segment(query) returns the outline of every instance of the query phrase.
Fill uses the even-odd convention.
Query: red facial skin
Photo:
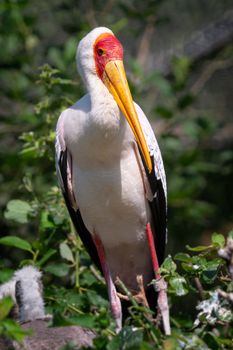
[[[117,38],[113,35],[109,33],[102,33],[96,40],[93,47],[94,52],[94,56],[96,67],[97,74],[102,81],[103,77],[105,66],[109,61],[118,60],[123,60],[123,48],[121,44]]]

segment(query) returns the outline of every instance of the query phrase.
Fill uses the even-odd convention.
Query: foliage
[[[11,319],[6,317],[9,315],[14,303],[12,299],[9,297],[5,297],[4,299],[0,300],[0,336],[4,336],[9,338],[21,342],[26,335],[30,335],[31,333],[30,331],[26,331],[20,327],[20,325]]]

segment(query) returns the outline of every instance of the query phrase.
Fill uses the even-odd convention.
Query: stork
[[[145,291],[154,276],[159,285],[160,280],[159,269],[164,257],[167,227],[166,179],[160,150],[149,122],[141,109],[132,99],[123,64],[123,48],[120,42],[108,28],[98,27],[86,35],[79,43],[76,57],[78,70],[87,89],[87,94],[60,115],[56,130],[56,164],[58,177],[69,213],[76,229],[92,259],[102,272],[106,281],[112,314],[119,332],[122,322],[122,314],[121,303],[115,285],[118,277],[135,296],[139,291],[137,276],[142,275]],[[158,295],[158,307],[161,312],[165,331],[168,335],[170,331],[166,292],[160,282]]]

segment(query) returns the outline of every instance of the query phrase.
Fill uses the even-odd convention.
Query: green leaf
[[[60,244],[59,247],[61,257],[73,263],[74,263],[74,259],[73,254],[69,246],[64,242]]]
[[[212,243],[218,247],[221,248],[223,248],[225,244],[225,238],[222,234],[214,233],[213,232],[212,239]]]
[[[28,251],[32,253],[33,252],[32,249],[31,244],[25,240],[22,239],[16,236],[7,236],[0,238],[0,244],[4,245],[11,246],[24,250]]]
[[[83,275],[82,273],[81,280],[82,285],[89,287],[93,285],[93,284],[97,282],[97,280],[95,276],[93,275],[91,271],[88,270],[87,269]]]
[[[70,317],[69,320],[72,324],[82,327],[88,328],[92,328],[91,329],[96,327],[96,322],[94,316],[89,314],[82,314],[84,315],[79,315]]]
[[[205,283],[210,284],[214,283],[214,282],[217,277],[219,268],[220,268],[220,262],[221,260],[216,259],[211,261],[210,261],[205,265],[205,269],[202,273],[202,278]]]
[[[139,350],[143,340],[143,332],[140,330],[134,330],[132,326],[128,326],[123,328],[117,336],[113,338],[111,342],[107,345],[107,350],[117,350],[121,349],[128,350]]]
[[[55,313],[53,319],[53,326],[67,326],[76,325],[81,327],[90,328],[92,328],[91,329],[96,327],[96,323],[95,318],[93,315],[87,314],[79,315],[70,317],[66,317],[59,313]]]
[[[93,290],[88,290],[86,294],[88,299],[89,304],[95,306],[101,306],[108,307],[109,303],[106,299],[103,298],[100,294]]]
[[[192,262],[192,257],[189,256],[191,255],[184,253],[179,253],[175,255],[174,259],[182,262],[188,262],[186,263]]]
[[[231,308],[229,304],[218,308],[217,312],[216,310],[216,314],[218,318],[218,319],[224,322],[228,323],[232,322],[233,318],[233,316]]]
[[[6,211],[5,211],[4,215],[6,219],[15,221],[19,223],[23,224],[28,222],[28,215],[32,212],[32,208],[27,202],[20,200],[12,200],[8,202]]]
[[[166,96],[171,96],[172,92],[171,84],[170,83],[167,79],[163,78],[163,76],[157,73],[154,73],[153,75],[152,73],[148,80],[144,82],[147,83],[149,83],[151,81],[158,87],[162,94],[164,94]]]
[[[161,106],[157,106],[156,109],[156,113],[157,113],[162,117],[168,119],[172,117],[173,115],[173,114],[172,110],[167,108],[167,107],[160,105]]]
[[[177,296],[182,296],[187,294],[188,292],[187,288],[185,287],[186,283],[186,281],[184,277],[178,276],[176,277],[174,277],[170,278],[169,283],[169,284],[172,288]]]
[[[10,319],[5,319],[0,323],[2,330],[2,334],[11,339],[15,339],[16,341],[21,342],[24,338],[26,335],[30,335],[33,333],[29,330],[26,330],[22,328],[19,324],[14,321]]]
[[[62,263],[58,264],[54,263],[52,263],[48,265],[44,268],[45,273],[46,272],[48,272],[58,277],[63,277],[67,275],[69,271],[70,267],[68,264]]]
[[[194,99],[192,95],[188,94],[185,95],[179,98],[178,102],[178,106],[180,109],[184,109],[189,106],[189,105],[193,103],[193,99]]]
[[[50,220],[49,215],[49,213],[48,212],[44,210],[41,214],[40,225],[43,230],[50,229],[55,227],[54,223]]]
[[[184,271],[189,272],[194,272],[193,265],[192,264],[184,263],[184,261],[181,265],[184,270]]]
[[[203,339],[205,342],[210,348],[211,349],[216,350],[221,349],[221,346],[219,342],[218,343],[218,338],[213,334],[215,333],[210,332],[206,332],[203,337]]]
[[[190,69],[190,59],[184,56],[182,57],[176,58],[178,57],[174,57],[172,62],[173,64],[173,70],[176,80],[177,83],[179,84],[183,84],[185,81],[187,77],[188,73]]]
[[[12,277],[14,273],[14,270],[9,268],[6,268],[2,269],[1,267],[0,272],[0,283],[4,283],[10,280]]]
[[[212,248],[212,246],[201,246],[191,247],[188,245],[186,245],[186,247],[189,251],[200,252],[208,250]]]
[[[161,273],[166,274],[173,274],[176,270],[176,265],[172,259],[170,255],[167,257],[166,258],[162,264],[160,268]]]
[[[8,315],[14,304],[13,299],[12,301],[11,297],[6,297],[1,300],[0,301],[0,321],[2,320]]]

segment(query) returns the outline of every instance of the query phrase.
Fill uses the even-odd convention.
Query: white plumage
[[[146,226],[149,222],[153,229],[156,226],[152,219],[151,202],[163,200],[161,214],[166,217],[166,182],[162,159],[158,145],[150,125],[140,107],[134,103],[135,108],[147,145],[154,166],[150,178],[141,157],[135,136],[125,117],[112,94],[97,74],[95,58],[93,54],[93,48],[99,37],[103,34],[114,35],[108,28],[97,28],[84,37],[77,48],[77,65],[88,92],[85,96],[61,114],[57,124],[56,153],[58,177],[70,212],[74,221],[75,213],[79,212],[86,228],[93,239],[97,234],[103,245],[111,277],[114,282],[117,276],[133,291],[138,291],[136,276],[143,274],[145,287],[153,277],[153,268],[148,244],[146,240]],[[162,243],[162,251],[166,233],[166,219],[161,224],[163,232],[157,232],[165,237],[157,237]],[[161,184],[159,191],[157,182]],[[155,186],[150,186],[154,180]]]
[[[42,293],[43,293],[43,288],[41,279],[43,274],[36,268],[32,266],[25,266],[15,272],[11,280],[4,284],[0,285],[0,300],[6,296],[10,296],[13,300],[15,304],[18,308],[17,314],[17,319],[22,323],[38,319],[42,319],[46,318]]]

